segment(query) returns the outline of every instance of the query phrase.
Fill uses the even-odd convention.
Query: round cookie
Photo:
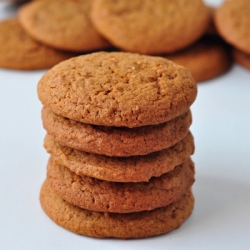
[[[36,41],[29,36],[23,29],[16,18],[12,18],[0,22],[0,55],[0,67],[5,68],[23,70],[32,70],[49,68],[64,60],[69,59],[77,54],[64,51],[57,50],[44,45]]]
[[[218,8],[215,14],[215,24],[219,34],[229,43],[240,50],[250,55],[250,28],[249,30],[250,24],[250,0],[231,0],[229,1],[224,1],[222,5]]]
[[[116,126],[135,127],[158,124],[168,121],[182,114],[189,109],[196,97],[197,93],[197,85],[189,71],[183,67],[161,57],[156,57],[123,52],[97,52],[90,54],[76,57],[65,61],[57,65],[48,71],[41,79],[38,84],[38,95],[41,102],[55,113],[68,118],[85,123],[106,126]]]
[[[170,148],[143,156],[127,157],[109,157],[102,155],[91,154],[64,146],[61,145],[53,139],[53,137],[47,134],[44,141],[44,146],[48,153],[52,155],[54,160],[59,164],[65,166],[78,175],[84,175],[107,181],[124,182],[143,182],[148,181],[152,177],[157,177],[165,173],[173,170],[175,166],[179,165],[188,159],[194,152],[194,140],[192,134],[189,132],[187,136]]]
[[[111,212],[126,213],[150,210],[167,205],[178,200],[192,185],[194,181],[194,163],[189,159],[181,165],[177,166],[171,171],[159,177],[154,177],[149,180],[149,182],[128,183],[116,182],[110,182],[101,180],[86,176],[80,176],[75,174],[66,167],[55,162],[52,157],[51,157],[48,163],[47,170],[47,178],[52,188],[64,199],[70,203],[85,209],[103,212]]]
[[[250,54],[247,54],[235,48],[233,48],[232,51],[233,59],[239,64],[245,68],[249,70],[250,70]]]
[[[187,135],[190,126],[192,122],[192,117],[190,109],[182,115],[170,121],[156,125],[132,128],[118,127],[107,127],[92,125],[74,121],[58,115],[54,114],[49,108],[43,107],[42,112],[42,116],[43,126],[48,133],[54,137],[56,141],[60,142],[62,145],[92,153],[113,156],[124,156],[143,155],[170,147]]]
[[[53,191],[47,181],[45,181],[41,189],[40,196],[40,201],[43,209],[48,216],[57,224],[75,233],[87,236],[102,238],[107,238],[111,237],[124,239],[131,238],[143,238],[151,236],[163,234],[171,231],[181,226],[184,222],[192,213],[194,205],[194,198],[192,192],[188,191],[176,202],[164,207],[149,211],[125,214],[96,212],[82,209],[69,203],[64,200]]]
[[[228,45],[216,37],[210,36],[206,36],[191,46],[181,51],[174,53],[175,54],[163,55],[168,59],[174,61],[174,62],[183,66],[187,68],[191,73],[196,81],[199,82],[209,80],[224,73],[229,69],[232,64],[231,54],[228,48]]]
[[[46,44],[59,49],[73,51],[91,51],[110,47],[110,44],[96,31],[91,22],[89,16],[90,9],[92,5],[93,0],[84,0],[64,1],[62,5],[62,0],[55,0],[51,1],[33,1],[24,5],[19,8],[18,15],[21,23],[25,30],[34,38]]]
[[[91,12],[91,16],[93,23],[98,31],[104,36],[113,44],[122,50],[144,54],[159,54],[173,52],[191,44],[204,34],[210,20],[210,9],[200,0],[158,0],[154,1],[148,0],[141,1],[137,0],[133,1],[129,0],[118,1],[112,0],[96,0],[93,4]]]

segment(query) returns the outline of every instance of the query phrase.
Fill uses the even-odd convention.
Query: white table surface
[[[74,234],[56,225],[44,214],[39,203],[39,192],[46,173],[46,165],[48,156],[42,145],[45,132],[42,127],[40,113],[41,105],[38,100],[36,91],[37,83],[45,71],[20,71],[0,69],[0,232],[0,249],[5,250],[76,249],[169,249],[250,249],[250,104],[250,72],[235,64],[225,75],[198,85],[199,94],[196,101],[192,107],[193,119],[192,132],[195,138],[196,150],[193,159],[196,165],[196,181],[193,187],[196,203],[192,216],[187,220],[181,228],[165,235],[146,239],[134,240],[95,239]],[[15,13],[9,4],[1,2],[0,7],[0,20]],[[207,3],[218,5],[221,1],[208,1]]]

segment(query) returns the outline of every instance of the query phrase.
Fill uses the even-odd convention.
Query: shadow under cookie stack
[[[167,233],[181,226],[192,213],[194,201],[191,189],[194,179],[194,164],[190,157],[194,152],[194,141],[190,129],[192,118],[190,108],[197,95],[196,83],[188,70],[166,59],[130,53],[114,52],[98,52],[69,59],[57,65],[47,72],[38,83],[38,96],[43,105],[42,114],[43,125],[47,133],[44,142],[44,147],[50,155],[47,168],[47,177],[41,189],[40,199],[43,210],[54,222],[75,233],[100,238],[112,237],[125,239],[132,238],[140,238]]]

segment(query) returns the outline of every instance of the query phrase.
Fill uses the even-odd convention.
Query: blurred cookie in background
[[[94,1],[91,13],[91,18],[97,30],[115,46],[124,51],[135,52],[143,54],[158,54],[174,52],[188,46],[201,37],[205,32],[209,24],[210,18],[210,9],[200,0],[196,0],[190,1],[186,0],[182,1],[178,0],[173,1],[167,0],[160,0],[154,1],[148,0],[142,1],[136,0],[132,1],[128,0],[121,1],[105,0]]]
[[[3,68],[22,70],[32,70],[49,68],[62,61],[70,58],[76,55],[76,53],[69,52],[57,50],[40,43],[30,37],[23,29],[16,18],[12,18],[0,22],[0,34],[1,32],[0,41],[0,67]]]
[[[220,7],[216,10],[215,15],[215,22],[216,28],[220,36],[227,42],[243,52],[250,54],[250,28],[249,30],[250,24],[250,0],[231,0],[229,1],[224,1]]]
[[[224,73],[229,69],[232,64],[231,53],[228,45],[223,41],[217,37],[211,36],[205,36],[194,44],[189,47],[185,49],[172,54],[164,55],[164,57],[175,62],[176,63],[181,65],[185,67],[190,71],[194,78],[198,82],[202,82],[211,79],[220,75]]]
[[[90,9],[92,5],[92,0],[63,1],[57,0],[50,1],[44,0],[42,1],[34,1],[24,5],[19,8],[18,15],[21,24],[28,34],[37,40],[52,47],[63,50],[83,52],[84,51],[93,51],[110,47],[110,45],[95,29],[90,20],[89,15]]]

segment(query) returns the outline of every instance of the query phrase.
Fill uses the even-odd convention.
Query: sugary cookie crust
[[[162,123],[170,120],[182,114],[189,109],[196,97],[197,93],[197,85],[189,71],[161,57],[154,57],[130,53],[114,52],[110,53],[106,52],[99,52],[73,58],[57,65],[47,72],[38,83],[38,94],[39,98],[43,104],[51,109],[56,114],[84,123],[107,126],[114,126],[137,127]]]
[[[194,198],[192,192],[188,191],[176,202],[164,207],[149,211],[125,214],[96,212],[88,210],[82,209],[69,203],[64,200],[53,191],[47,181],[45,181],[40,192],[40,200],[42,207],[47,215],[57,224],[75,233],[88,236],[100,238],[106,238],[110,237],[126,239],[131,238],[143,238],[155,235],[163,234],[171,231],[181,226],[184,222],[192,213],[194,205]]]

